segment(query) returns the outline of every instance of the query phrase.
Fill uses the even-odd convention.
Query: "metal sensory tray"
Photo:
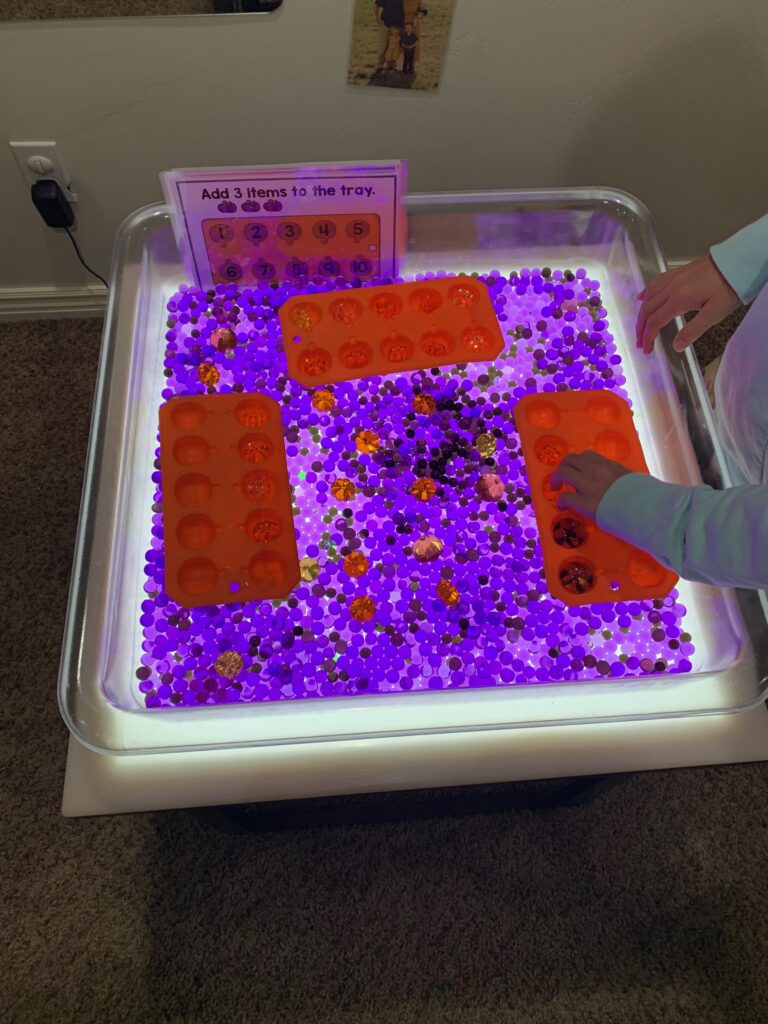
[[[63,719],[82,744],[109,753],[155,752],[435,733],[452,733],[465,757],[489,730],[546,724],[626,720],[743,710],[766,697],[766,615],[761,595],[680,581],[667,599],[566,608],[548,593],[512,410],[525,394],[576,388],[612,390],[629,402],[650,473],[682,483],[728,481],[702,381],[692,354],[674,355],[667,336],[649,359],[635,351],[636,292],[665,266],[648,212],[636,199],[612,189],[548,191],[415,195],[408,199],[409,237],[403,279],[427,282],[465,273],[490,293],[507,346],[497,361],[348,381],[313,390],[287,378],[277,309],[291,296],[353,286],[356,282],[321,278],[274,288],[222,286],[206,295],[185,283],[166,207],[150,206],[127,218],[117,236],[61,666],[59,693]],[[183,610],[163,592],[163,504],[157,440],[159,406],[171,397],[236,392],[268,394],[281,402],[302,580],[287,599]],[[214,332],[232,328],[232,346],[217,346]]]

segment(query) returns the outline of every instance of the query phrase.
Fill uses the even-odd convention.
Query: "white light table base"
[[[768,760],[768,707],[761,705],[750,711],[734,714],[630,722],[509,729],[470,733],[371,740],[339,741],[211,751],[113,756],[91,752],[70,736],[62,809],[64,815],[73,817],[343,795],[595,775]]]

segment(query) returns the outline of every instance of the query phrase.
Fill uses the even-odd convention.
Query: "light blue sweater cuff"
[[[598,526],[651,554],[662,564],[686,579],[718,585],[763,589],[768,588],[768,487],[747,485],[719,491],[705,485],[691,487],[663,482],[645,474],[631,473],[621,477],[611,485],[598,507],[596,519]]]
[[[754,223],[747,226],[726,240],[711,247],[710,253],[717,267],[743,302],[747,303],[752,301],[768,280],[768,214]]]

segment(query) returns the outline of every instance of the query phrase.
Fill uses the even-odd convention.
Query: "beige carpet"
[[[0,1021],[14,1024],[160,1022],[169,1024],[610,1024],[757,1024],[768,1021],[768,767],[761,765],[645,774],[623,781],[588,805],[546,811],[313,830],[264,836],[225,834],[190,811],[90,820],[63,820],[59,815],[67,736],[56,707],[55,684],[100,333],[95,320],[2,325],[2,527],[5,551],[0,610],[3,642],[2,787]]]

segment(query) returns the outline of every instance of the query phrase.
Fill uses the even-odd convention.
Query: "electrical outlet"
[[[78,198],[71,188],[69,176],[65,168],[55,142],[49,141],[10,141],[9,143],[28,188],[41,179],[51,179],[57,182],[65,196],[71,202],[77,202]]]

